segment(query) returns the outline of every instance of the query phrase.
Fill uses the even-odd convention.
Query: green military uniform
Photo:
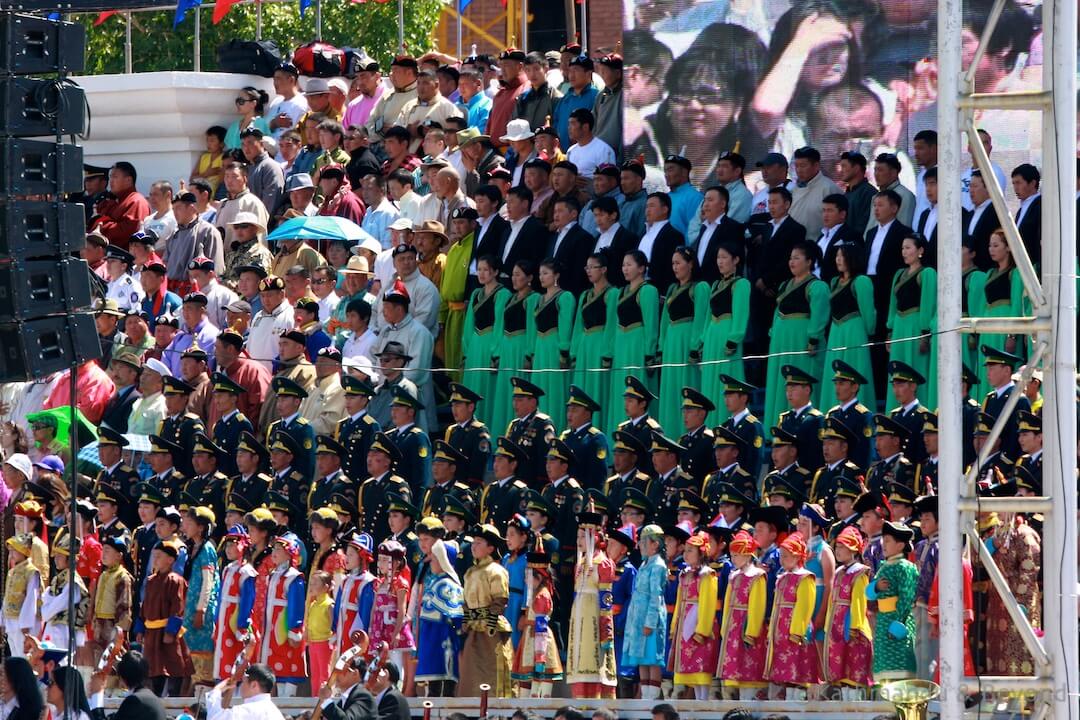
[[[306,501],[309,513],[332,504],[334,495],[339,494],[349,498],[355,503],[356,493],[355,483],[339,468],[333,472],[314,481],[311,485]],[[345,448],[336,440],[332,437],[327,435],[319,435],[316,439],[316,454],[329,454],[343,459],[345,455]]]
[[[358,495],[359,520],[358,524],[361,529],[371,535],[377,545],[391,535],[387,522],[387,513],[389,509],[389,497],[392,493],[409,499],[411,491],[404,479],[389,471],[378,477],[370,477],[361,484]],[[369,450],[387,455],[392,462],[399,461],[402,453],[386,433],[377,432]]]
[[[140,478],[136,470],[122,460],[112,468],[103,468],[98,474],[95,480],[95,488],[107,486],[117,489],[119,495],[118,506],[118,514],[122,522],[131,526],[141,525],[137,512]],[[98,445],[111,445],[123,448],[129,444],[124,435],[106,426],[101,426],[98,431]]]
[[[400,451],[400,457],[395,463],[394,472],[407,482],[411,490],[410,497],[421,497],[424,490],[431,485],[431,444],[428,435],[413,422],[405,426],[396,427],[387,431],[387,435]],[[392,406],[411,407],[418,413],[424,409],[424,405],[406,389],[397,384],[392,390]]]
[[[254,432],[253,423],[242,413],[237,410],[217,420],[213,427],[211,437],[215,444],[223,450],[222,454],[219,460],[219,469],[225,474],[229,476],[236,474],[235,453],[239,444],[241,432]],[[246,390],[223,373],[217,371],[211,378],[213,393],[227,393],[238,397],[246,393]]]
[[[439,514],[444,505],[444,498],[448,495],[457,495],[468,507],[474,507],[475,503],[471,488],[465,484],[454,479],[444,484],[435,483],[425,491],[420,508],[420,513],[422,517]],[[433,463],[442,462],[448,463],[457,467],[468,464],[469,458],[462,452],[451,446],[446,440],[435,440]]]
[[[494,480],[482,489],[479,505],[479,514],[481,523],[492,524],[501,529],[505,528],[508,521],[516,513],[524,513],[529,492],[527,484],[516,475]],[[525,449],[517,445],[505,436],[497,439],[496,455],[505,457],[516,462],[515,470],[519,475],[522,468],[528,466],[530,458]]]
[[[541,488],[547,481],[545,465],[547,452],[551,443],[556,437],[556,429],[550,417],[542,412],[536,411],[522,417],[511,420],[507,428],[506,437],[526,452],[529,460],[523,465],[519,465],[518,474],[531,487]],[[513,388],[513,396],[524,396],[538,399],[544,395],[544,391],[539,387],[519,377],[512,377],[510,381]]]
[[[922,491],[919,466],[912,462],[901,453],[897,453],[887,458],[883,458],[872,463],[866,474],[866,486],[871,492],[884,493],[892,482],[899,483],[908,487],[918,496]],[[896,420],[878,413],[875,417],[875,433],[893,435],[905,440],[908,430]]]
[[[295,449],[293,466],[310,481],[315,472],[315,432],[307,419],[297,413],[287,418],[280,418],[270,423],[266,430],[266,443],[272,446],[272,438],[280,431],[292,437]],[[302,400],[308,398],[308,393],[300,384],[289,378],[278,376],[271,381],[271,387],[278,396],[293,396]]]
[[[737,414],[729,417],[721,425],[732,432],[742,440],[745,455],[740,454],[740,463],[755,480],[759,477],[762,463],[761,451],[764,446],[765,433],[762,422],[747,409]],[[744,395],[747,401],[757,388],[744,381],[729,375],[720,375],[725,395],[734,393]]]
[[[603,489],[608,473],[607,461],[609,448],[606,436],[590,422],[578,428],[567,428],[560,436],[560,440],[565,443],[575,458],[572,468],[573,473],[583,488]],[[578,405],[594,413],[601,410],[600,406],[579,387],[571,384],[566,405]]]
[[[680,459],[680,466],[698,483],[704,484],[705,479],[717,468],[713,450],[714,432],[704,424],[682,435],[678,442],[685,449]],[[682,392],[682,402],[681,406],[684,410],[688,408],[699,409],[707,413],[712,413],[716,406],[704,395],[691,387],[683,387]]]
[[[456,464],[455,480],[471,487],[481,486],[488,469],[491,450],[491,439],[488,427],[474,417],[465,422],[452,424],[445,431],[443,440],[466,457],[466,461]],[[476,405],[484,398],[459,383],[450,383],[450,402]]]
[[[262,472],[256,472],[246,477],[239,473],[230,478],[227,491],[228,495],[243,498],[244,502],[252,507],[261,505],[273,482],[273,478],[269,474]],[[268,467],[269,453],[266,447],[249,431],[243,431],[240,436],[236,451],[250,453],[259,457],[259,468]]]
[[[845,405],[834,405],[826,413],[826,418],[835,417],[854,434],[854,446],[849,446],[849,458],[860,468],[869,467],[871,439],[873,435],[873,418],[874,412],[860,402],[857,397]],[[862,387],[871,387],[868,379],[846,362],[838,359],[832,362],[833,381],[845,380],[857,384]]]
[[[652,442],[652,433],[657,432],[663,434],[663,427],[647,413],[637,418],[624,420],[618,424],[617,429],[634,435],[644,448],[651,448]],[[628,375],[625,379],[625,389],[622,397],[631,397],[646,402],[646,407],[656,398],[648,388],[644,381],[633,375]],[[651,461],[651,456],[648,452],[644,455],[638,457],[637,465],[638,470],[652,477],[656,474]]]
[[[349,478],[358,478],[367,476],[366,465],[367,453],[375,434],[382,429],[380,425],[365,409],[356,414],[342,419],[338,422],[335,432],[335,439],[344,447],[345,452],[342,456],[342,469]],[[345,395],[373,397],[375,388],[367,381],[346,374],[341,381]]]
[[[162,419],[157,434],[163,438],[179,446],[183,450],[174,457],[175,465],[186,478],[195,474],[191,462],[191,455],[196,433],[206,433],[205,425],[200,417],[190,412],[182,412]],[[163,395],[189,397],[196,389],[182,380],[172,376],[164,376],[163,381]]]

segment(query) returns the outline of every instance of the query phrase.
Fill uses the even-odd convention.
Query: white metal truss
[[[939,576],[944,579],[962,578],[962,537],[967,534],[1010,614],[1034,662],[1033,676],[963,678],[964,636],[962,582],[941,581],[941,720],[961,720],[965,692],[1029,693],[1035,697],[1034,719],[1080,720],[1077,702],[1080,672],[1077,654],[1076,402],[1074,396],[1076,364],[1076,225],[1073,170],[1076,160],[1077,0],[1044,0],[1042,7],[1043,85],[1040,91],[980,94],[974,86],[975,71],[998,24],[1006,0],[996,0],[973,59],[965,72],[961,64],[962,0],[939,0],[938,34],[939,238],[938,324],[944,332],[939,336],[939,388],[959,388],[962,333],[985,332],[1021,334],[1035,339],[1026,377],[1040,362],[1043,369],[1044,496],[1036,498],[978,498],[974,476],[1020,396],[1019,389],[999,417],[982,452],[968,476],[964,477],[958,439],[962,437],[961,399],[958,393],[940,398],[941,466],[939,509],[941,517]],[[1026,110],[1042,114],[1042,273],[1040,277],[1029,258],[990,165],[980,142],[971,142],[974,163],[981,171],[1034,311],[1031,317],[979,319],[961,318],[962,278],[960,264],[961,216],[961,132],[975,138],[974,111],[986,109]],[[1043,636],[1037,636],[988,552],[973,530],[977,511],[1043,512]]]

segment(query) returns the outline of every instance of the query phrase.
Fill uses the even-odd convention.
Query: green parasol
[[[56,426],[56,440],[59,445],[66,446],[70,443],[71,406],[61,406],[38,412],[30,413],[26,416],[28,424],[43,420],[55,420]],[[97,427],[82,414],[80,410],[76,409],[76,417],[78,432],[77,438],[80,448],[97,441]]]

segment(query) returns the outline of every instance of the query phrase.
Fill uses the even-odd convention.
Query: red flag
[[[118,14],[119,11],[112,10],[114,11],[104,11],[100,13],[94,23],[94,26],[98,26],[100,25],[111,16]]]
[[[241,0],[216,0],[213,15],[213,24],[218,24],[229,12],[234,4],[235,4]]]

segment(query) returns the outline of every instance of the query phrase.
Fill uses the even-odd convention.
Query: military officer
[[[549,416],[538,411],[538,401],[545,393],[541,388],[519,377],[512,377],[511,382],[513,389],[512,404],[515,417],[508,425],[506,436],[528,454],[528,462],[518,467],[518,474],[531,488],[539,489],[547,483],[546,460],[548,449],[557,435],[554,424]]]
[[[902,454],[903,444],[907,437],[908,430],[896,420],[883,414],[876,414],[875,419],[875,443],[880,459],[874,462],[867,471],[866,480],[867,488],[873,492],[885,492],[891,483],[900,483],[911,489],[918,496],[921,490],[919,466],[912,462]]]
[[[992,389],[983,400],[982,410],[996,419],[1001,416],[1012,393],[1023,391],[1012,381],[1012,375],[1016,367],[1020,362],[1020,358],[1011,353],[996,349],[984,344],[981,349],[984,356],[987,378]],[[1031,406],[1028,397],[1021,395],[1017,404],[1007,419],[1001,433],[1001,450],[1007,457],[1016,458],[1022,453],[1017,437],[1018,420],[1021,412],[1031,412]]]
[[[855,508],[855,501],[864,493],[865,489],[861,481],[861,477],[850,477],[845,474],[836,479],[836,489],[834,499],[834,505],[835,511],[832,516],[836,518],[836,522],[832,523],[828,530],[828,542],[833,542],[846,527],[858,525],[860,514]],[[805,506],[802,512],[806,512]]]
[[[106,247],[105,258],[111,279],[107,283],[106,300],[115,300],[118,307],[125,312],[132,309],[140,309],[145,293],[140,283],[135,280],[130,272],[134,262],[134,256],[126,250],[116,245],[111,244]]]
[[[266,432],[266,442],[268,446],[272,445],[272,439],[280,430],[292,438],[295,451],[292,465],[310,481],[315,472],[315,432],[309,421],[299,414],[301,404],[308,396],[308,392],[301,384],[290,378],[279,376],[272,378],[271,387],[276,395],[275,400],[279,417],[268,425]]]
[[[901,523],[909,527],[917,528],[918,524],[912,515],[914,506],[917,496],[911,488],[901,483],[893,483],[888,486],[887,497],[891,509],[892,521]]]
[[[780,477],[774,477],[765,489],[765,499],[769,505],[784,507],[792,519],[797,518],[802,505],[806,502],[806,498],[801,491],[785,479]]]
[[[646,525],[652,523],[655,512],[655,506],[643,492],[632,486],[623,491],[620,515],[620,521],[622,525],[631,524],[640,529]]]
[[[826,417],[836,417],[855,435],[854,445],[849,448],[849,457],[861,469],[869,466],[874,413],[859,401],[858,396],[861,386],[868,384],[868,380],[849,364],[838,359],[831,364],[834,374],[832,380],[839,403],[826,411]]]
[[[471,487],[481,487],[488,468],[491,451],[490,433],[487,427],[475,417],[476,405],[483,397],[459,383],[450,383],[450,405],[454,423],[447,427],[443,439],[467,459],[463,462],[457,463],[455,467],[455,480]]]
[[[747,452],[740,463],[755,480],[759,477],[762,463],[761,451],[764,445],[764,431],[761,421],[752,414],[748,407],[750,396],[758,388],[724,373],[719,376],[724,385],[724,403],[729,415],[722,425],[740,438]]]
[[[407,498],[399,494],[391,493],[387,499],[387,522],[391,532],[389,539],[394,540],[402,544],[405,549],[405,558],[413,577],[417,576],[417,570],[423,558],[419,545],[419,539],[412,526],[419,514],[418,509],[409,502]]]
[[[274,479],[265,471],[269,466],[270,455],[268,450],[255,436],[252,431],[241,431],[235,455],[238,473],[231,478],[228,488],[228,495],[243,498],[244,502],[252,507],[260,506]]]
[[[813,476],[812,471],[802,466],[799,455],[796,435],[775,425],[771,430],[772,439],[771,444],[771,459],[774,469],[765,478],[763,482],[763,488],[768,488],[773,483],[781,479],[785,480],[800,492],[803,497],[809,497]]]
[[[137,512],[138,491],[137,487],[140,481],[137,471],[123,461],[123,450],[129,443],[124,435],[102,424],[98,431],[99,458],[104,468],[98,473],[94,487],[109,486],[117,489],[122,499],[119,506],[119,514],[124,523],[133,527],[140,524]]]
[[[696,491],[689,489],[680,490],[676,519],[678,524],[688,523],[695,529],[706,523],[711,516],[709,504]]]
[[[293,436],[280,429],[272,436],[269,448],[273,482],[271,489],[279,493],[295,505],[305,518],[308,513],[306,503],[313,477],[302,472],[295,464],[299,449]]]
[[[185,491],[193,500],[193,506],[205,506],[213,510],[216,518],[224,518],[224,506],[225,492],[229,483],[228,477],[218,469],[220,460],[225,452],[204,433],[200,432],[195,435],[192,457],[192,462],[196,475],[185,485]]]
[[[834,501],[840,477],[863,478],[863,471],[847,457],[850,449],[856,442],[857,438],[854,432],[842,423],[838,417],[827,417],[821,431],[821,438],[824,463],[814,474],[809,495],[810,502],[819,504],[835,518]]]
[[[922,430],[923,440],[927,453],[927,458],[921,465],[920,469],[924,491],[929,494],[938,492],[939,452],[939,438],[938,415],[931,411],[926,417]]]
[[[394,494],[409,498],[411,491],[405,480],[391,472],[393,464],[401,460],[401,451],[387,434],[381,431],[376,433],[369,449],[367,463],[368,477],[360,487],[358,498],[359,520],[358,524],[361,529],[371,535],[377,545],[391,535],[387,519],[389,504],[388,495]]]
[[[97,489],[95,495],[95,502],[98,508],[98,516],[101,521],[98,527],[98,536],[100,540],[113,537],[124,538],[126,542],[129,538],[129,527],[122,521],[117,513],[122,504],[126,499],[116,487],[102,483]],[[107,520],[103,519],[108,515],[112,515]],[[109,506],[103,509],[103,505]]]
[[[366,477],[367,453],[375,434],[383,429],[368,411],[368,404],[376,389],[369,381],[346,374],[341,381],[344,392],[346,416],[337,423],[335,438],[345,449],[342,466],[347,477],[354,479]]]
[[[447,440],[436,440],[432,462],[433,485],[425,491],[423,502],[420,504],[421,516],[426,517],[439,514],[445,496],[451,494],[457,495],[465,500],[466,504],[475,507],[470,486],[456,479],[458,467],[469,464],[469,459],[464,452],[454,448]]]
[[[575,466],[577,461],[573,452],[564,440],[555,439],[548,450],[547,471],[549,482],[542,491],[542,498],[554,511],[553,524],[551,529],[559,544],[559,564],[554,566],[557,591],[560,597],[573,597],[575,564],[577,555],[577,517],[583,508],[584,491],[579,483],[569,474],[570,468]],[[570,612],[569,603],[560,603],[555,614],[559,624],[558,629],[565,647],[568,633]]]
[[[651,449],[653,464],[656,475],[654,486],[658,488],[658,499],[655,503],[657,508],[657,523],[663,526],[675,524],[677,516],[679,499],[681,491],[698,487],[692,478],[679,466],[679,457],[685,449],[673,440],[659,433],[653,433]]]
[[[711,520],[710,524],[733,529],[746,529],[752,533],[752,526],[748,527],[749,512],[758,505],[754,500],[744,495],[736,488],[728,484],[723,484],[718,487],[718,493],[715,499],[709,498],[710,502],[715,502],[719,510],[718,514]]]
[[[355,504],[356,492],[356,483],[342,471],[342,458],[346,456],[345,449],[339,442],[329,435],[318,435],[316,439],[316,469],[318,477],[312,484],[307,499],[307,507],[311,512],[330,505],[335,494],[340,494],[351,499],[351,504]]]
[[[390,410],[391,420],[394,426],[387,434],[398,448],[401,456],[395,465],[395,473],[400,476],[409,484],[411,491],[410,498],[423,496],[423,491],[431,485],[431,444],[428,435],[416,425],[416,414],[424,409],[424,405],[406,388],[396,385],[392,391],[392,397]]]
[[[154,486],[150,483],[140,483],[138,487],[138,505],[143,508],[141,512],[142,517],[150,518],[145,522],[141,520],[132,533],[132,541],[130,545],[133,564],[133,574],[137,581],[137,587],[141,587],[146,576],[149,572],[152,550],[159,540],[156,531],[156,516],[158,511],[164,504],[164,500]],[[136,592],[134,600],[139,600]]]
[[[177,444],[157,435],[149,436],[150,448],[146,458],[155,475],[147,480],[153,483],[158,489],[166,504],[174,504],[178,502],[180,493],[186,485],[186,477],[175,465],[176,459],[186,451]]]
[[[543,497],[540,492],[528,489],[526,503],[526,517],[529,521],[531,529],[536,537],[540,539],[545,551],[551,559],[552,568],[558,568],[560,564],[560,545],[558,540],[550,531],[550,523],[557,511]]]
[[[506,524],[514,514],[523,513],[528,495],[528,486],[519,476],[521,468],[529,466],[530,458],[525,449],[504,436],[497,439],[497,446],[493,458],[494,480],[486,486],[481,493],[479,514],[481,523],[492,524],[501,529],[505,528]]]
[[[254,431],[253,423],[238,409],[239,397],[247,392],[243,387],[221,372],[215,372],[211,377],[214,408],[219,417],[214,425],[211,437],[216,445],[223,451],[219,461],[219,469],[228,476],[236,475],[237,471],[235,456],[241,433]]]
[[[908,434],[902,449],[905,455],[912,463],[921,463],[926,458],[926,452],[922,437],[922,429],[930,410],[920,403],[917,396],[918,387],[926,383],[926,379],[912,367],[900,361],[890,361],[888,368],[894,397],[899,405],[890,411],[890,416],[904,427]]]
[[[1023,453],[1017,460],[1016,464],[1017,468],[1024,467],[1030,470],[1032,476],[1041,480],[1042,476],[1043,455],[1042,434],[1042,418],[1028,411],[1021,411],[1018,417],[1018,443]]]
[[[606,436],[592,424],[593,413],[603,409],[579,387],[571,384],[566,405],[567,429],[562,432],[560,438],[572,452],[576,460],[573,466],[574,476],[584,489],[602,489],[608,476],[607,467],[609,448]]]
[[[637,461],[639,457],[648,455],[648,449],[640,443],[636,436],[626,431],[616,430],[613,434],[614,445],[612,457],[615,473],[606,479],[604,492],[617,507],[622,505],[625,499],[625,493],[630,489],[634,489],[644,496],[649,496],[652,491],[653,478],[638,469]]]
[[[304,510],[282,493],[271,489],[266,498],[266,507],[271,511],[275,520],[281,528],[288,528],[283,532],[279,531],[281,535],[295,541],[300,549],[300,568],[307,568],[309,529],[307,514]]]
[[[663,434],[663,429],[659,423],[648,414],[649,404],[656,399],[647,387],[644,382],[635,376],[629,374],[625,379],[625,390],[623,395],[624,409],[629,418],[618,425],[618,429],[635,435],[645,448],[650,448],[652,443],[652,433],[657,432]],[[638,469],[652,477],[655,473],[650,458],[646,455],[638,458]]]
[[[785,381],[785,390],[789,409],[781,413],[778,420],[778,425],[796,436],[800,462],[806,468],[816,468],[824,464],[819,436],[824,417],[818,409],[813,407],[811,400],[814,386],[819,380],[795,365],[786,365],[781,368]]]
[[[713,431],[705,425],[708,414],[715,410],[715,404],[701,393],[693,388],[682,387],[682,418],[685,432],[678,441],[686,450],[680,462],[685,471],[699,484],[703,483],[710,473],[717,469],[713,449]]]
[[[189,477],[194,474],[191,457],[195,434],[200,432],[205,433],[207,429],[199,416],[187,411],[189,397],[196,389],[178,377],[170,376],[163,376],[163,391],[167,415],[161,422],[157,434],[163,438],[179,446],[182,450],[175,458],[176,466],[184,476]]]
[[[469,529],[477,523],[476,514],[456,495],[451,493],[442,497],[442,508],[439,512],[443,525],[446,529],[445,540],[457,542],[459,549],[458,560],[467,559],[469,563],[466,567],[471,566],[471,549],[472,537],[469,533]]]
[[[722,426],[716,429],[713,442],[715,463],[718,469],[705,480],[702,486],[702,494],[708,503],[713,517],[719,514],[719,500],[722,490],[720,486],[726,484],[737,488],[740,493],[752,498],[757,497],[758,491],[756,480],[741,466],[740,461],[744,448],[742,440],[730,430]]]
[[[963,451],[963,463],[965,468],[969,467],[975,460],[975,452],[973,441],[980,414],[982,410],[980,403],[970,397],[970,390],[978,384],[978,377],[966,364],[963,368],[961,386],[963,399],[962,403]]]
[[[1004,482],[1010,476],[1016,461],[1002,450],[1002,440],[1000,435],[994,442],[985,460],[979,469],[978,480],[981,486],[988,487]],[[980,412],[973,439],[974,449],[976,454],[981,452],[997,419],[987,413]]]

